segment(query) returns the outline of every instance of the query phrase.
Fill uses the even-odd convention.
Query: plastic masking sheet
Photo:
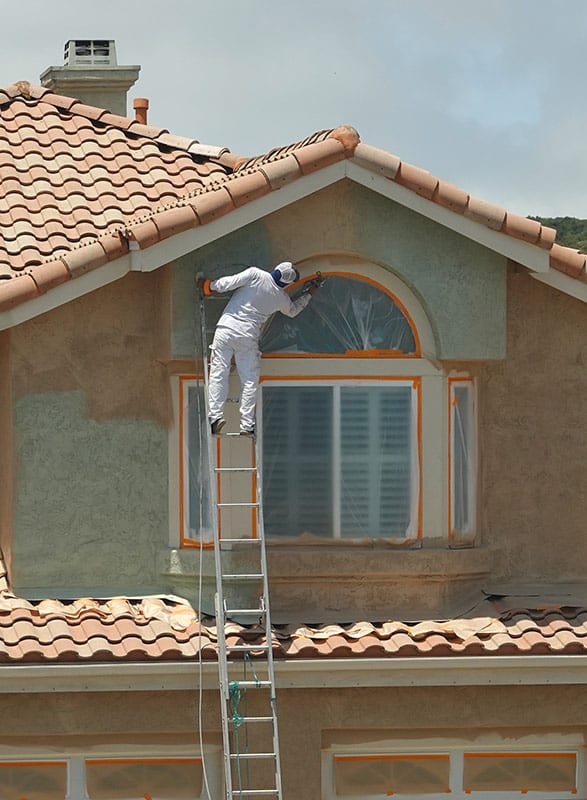
[[[261,339],[261,352],[266,353],[300,354],[305,353],[339,355],[361,351],[391,351],[411,355],[416,349],[414,334],[404,313],[389,295],[370,283],[357,279],[334,276],[327,277],[324,284],[314,295],[310,304],[298,317],[292,318],[277,313],[268,323]]]
[[[448,789],[450,778],[450,764],[448,755],[412,756],[398,756],[340,757],[334,759],[336,797],[355,796],[371,796],[378,797],[394,794],[411,795],[432,794],[437,797]]]
[[[36,762],[18,763],[0,763],[0,798],[10,798],[32,800],[65,800],[67,793],[67,764],[61,764]]]
[[[198,760],[178,760],[130,761],[126,762],[108,761],[86,761],[87,788],[89,800],[127,800],[137,798],[137,800],[149,797],[153,800],[200,800],[202,793],[202,763]]]

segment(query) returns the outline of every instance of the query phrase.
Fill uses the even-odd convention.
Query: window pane
[[[312,534],[326,536],[332,536],[332,387],[272,387],[267,385],[263,390],[263,480],[265,529],[268,536]]]
[[[473,452],[473,388],[470,382],[454,384],[452,408],[452,468],[453,502],[452,525],[453,531],[464,533],[470,531],[473,526],[474,490],[473,483],[474,477]]]
[[[212,529],[211,513],[209,500],[210,484],[210,473],[208,453],[204,426],[206,422],[206,414],[203,385],[188,385],[188,420],[188,446],[189,452],[188,467],[189,535],[193,538],[198,538],[201,531],[210,534]]]
[[[341,387],[341,536],[346,537],[404,537],[410,523],[412,500],[412,389],[408,386],[391,386],[387,387]]]
[[[8,763],[0,763],[0,798],[15,798],[15,800],[65,800],[67,791],[67,766],[64,762],[59,764],[38,762]]]
[[[87,794],[91,800],[143,800],[146,796],[157,800],[200,800],[202,793],[202,766],[199,759],[160,759],[151,761],[86,761]]]
[[[474,754],[466,753],[464,761],[464,787],[466,791],[502,791],[523,792],[527,791],[572,792],[576,790],[576,753],[528,754]]]
[[[335,757],[334,762],[336,797],[355,796],[384,796],[394,794],[408,795],[445,793],[449,787],[449,776],[450,764],[448,755],[400,755],[396,756],[347,756]]]
[[[416,345],[412,330],[404,313],[389,295],[370,283],[356,279],[337,276],[328,276],[324,285],[316,294],[307,308],[297,318],[291,319],[281,314],[276,314],[262,337],[261,352],[343,354],[350,351],[385,350],[395,350],[405,354],[415,353]]]

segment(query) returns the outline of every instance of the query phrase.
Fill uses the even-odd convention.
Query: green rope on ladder
[[[235,752],[238,757],[240,755],[238,730],[245,722],[245,718],[247,715],[247,689],[241,687],[239,681],[233,681],[229,683],[229,699],[234,730],[234,736]],[[247,787],[243,787],[242,781],[240,757],[236,759],[237,765],[238,789],[241,799],[244,788],[250,787],[249,763],[246,761],[246,779]],[[243,680],[247,680],[247,665],[252,673],[255,682],[258,688],[261,682],[256,673],[249,655],[245,653],[243,664]],[[248,725],[245,725],[245,733],[244,752],[249,753]],[[244,702],[244,714],[240,710],[241,702]]]

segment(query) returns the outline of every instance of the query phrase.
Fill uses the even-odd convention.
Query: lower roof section
[[[553,665],[560,656],[587,658],[587,608],[566,598],[563,604],[495,595],[486,599],[468,613],[456,619],[410,622],[387,620],[381,622],[359,621],[342,624],[274,625],[271,632],[272,652],[280,670],[283,664],[358,663],[362,686],[366,662],[381,663],[384,673],[401,664],[410,664],[409,671],[428,668],[417,665],[444,662],[459,673],[465,660],[478,659],[490,671],[505,658],[528,665],[528,658],[547,658]],[[100,600],[88,598],[65,602],[49,599],[33,602],[0,591],[0,675],[7,676],[6,668],[93,665],[126,665],[130,664],[159,665],[165,670],[170,662],[185,663],[189,674],[199,662],[216,662],[218,657],[217,633],[214,618],[200,617],[188,601],[175,597],[113,598]],[[252,658],[263,662],[266,634],[262,624],[227,623],[226,632],[227,645],[248,645]]]

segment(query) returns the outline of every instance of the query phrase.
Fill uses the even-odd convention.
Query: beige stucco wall
[[[89,594],[148,594],[167,589],[158,582],[158,550],[168,543],[168,491],[167,438],[172,416],[170,390],[165,361],[169,353],[169,273],[165,268],[149,274],[134,273],[13,329],[12,337],[13,410],[15,494],[12,580],[14,591],[35,595],[82,596]]]
[[[587,547],[587,428],[585,420],[585,399],[587,395],[587,305],[535,280],[522,268],[511,267],[508,278],[507,355],[505,361],[470,367],[479,377],[480,431],[480,525],[482,542],[494,551],[494,577],[565,582],[568,578],[586,579]]]
[[[89,415],[96,419],[125,418],[147,418],[167,427],[171,414],[165,368],[159,361],[169,353],[169,271],[164,268],[151,274],[131,273],[124,278],[14,328],[12,341],[14,386],[15,399],[27,394],[51,392],[84,391]]]
[[[533,735],[538,746],[554,735],[574,733],[582,741],[587,734],[587,686],[555,686],[417,687],[353,689],[300,689],[277,691],[284,794],[284,800],[320,800],[321,750],[345,743],[388,740],[404,744],[411,741],[416,751],[421,740],[431,737],[451,744],[458,740],[471,746],[489,742],[498,747],[503,736],[513,748],[524,736]],[[0,696],[0,719],[11,723],[0,730],[0,757],[6,757],[7,749],[20,756],[47,748],[53,756],[76,749],[83,754],[93,748],[124,747],[124,743],[189,747],[198,754],[197,731],[198,692],[166,692],[13,694]],[[204,691],[203,710],[205,741],[219,741],[218,692]],[[250,691],[249,712],[254,713],[255,703]]]

